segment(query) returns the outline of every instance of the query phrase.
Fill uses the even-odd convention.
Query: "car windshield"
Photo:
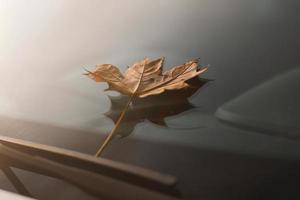
[[[195,59],[199,58],[199,67],[209,67],[200,77],[203,85],[189,92],[176,91],[169,96],[142,101],[130,104],[126,119],[120,124],[119,135],[107,147],[101,157],[111,160],[176,176],[178,180],[177,190],[187,199],[230,199],[253,198],[258,190],[260,197],[282,198],[267,191],[283,188],[282,195],[300,195],[291,185],[285,187],[281,184],[287,176],[288,168],[299,177],[295,165],[300,157],[298,116],[299,112],[298,93],[300,56],[299,30],[299,3],[295,1],[265,0],[242,1],[236,0],[212,1],[179,1],[140,1],[136,0],[124,1],[76,1],[0,0],[0,125],[1,135],[87,154],[93,156],[106,137],[115,126],[118,117],[128,101],[128,97],[115,91],[103,91],[109,86],[104,82],[96,82],[83,74],[95,70],[96,64],[113,64],[123,73],[136,62],[145,58],[154,59],[165,57],[163,71]],[[61,180],[16,168],[11,168],[34,198],[41,199],[95,199],[93,195]],[[17,192],[5,175],[5,170],[0,179],[0,189]],[[291,89],[277,89],[283,93],[270,93],[284,83]],[[246,93],[251,89],[257,89],[261,92]],[[267,185],[268,178],[274,181],[274,185]],[[274,106],[267,107],[274,100]],[[285,73],[283,78],[275,79]],[[263,86],[267,82],[271,87]],[[283,95],[288,98],[276,98]]]

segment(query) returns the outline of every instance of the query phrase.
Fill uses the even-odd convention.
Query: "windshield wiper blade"
[[[0,155],[10,167],[11,166],[27,170],[62,179],[77,186],[86,191],[100,197],[104,197],[107,199],[124,199],[124,195],[129,195],[128,199],[137,198],[136,194],[145,195],[144,199],[172,199],[179,196],[178,191],[174,188],[176,181],[175,177],[139,167],[121,163],[107,159],[99,158],[89,155],[73,151],[51,146],[30,142],[23,140],[0,136]]]

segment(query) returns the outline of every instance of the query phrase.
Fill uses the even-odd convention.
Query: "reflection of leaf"
[[[177,90],[187,88],[190,86],[187,81],[203,73],[207,68],[202,68],[198,69],[198,59],[193,60],[172,68],[163,73],[162,70],[163,58],[150,61],[147,57],[143,60],[135,63],[127,69],[124,75],[122,75],[118,68],[110,64],[97,65],[95,71],[86,73],[88,76],[97,82],[107,82],[109,86],[107,90],[114,90],[126,95],[130,96],[115,124],[115,126],[102,145],[97,152],[95,156],[100,156],[104,149],[116,134],[123,118],[125,117],[126,112],[132,103],[135,97],[145,98],[146,97],[160,94],[167,90],[168,91]]]
[[[134,101],[128,109],[123,119],[121,124],[115,134],[120,136],[125,137],[131,134],[137,124],[147,119],[153,123],[163,126],[166,126],[164,119],[167,117],[176,115],[183,112],[195,107],[188,101],[188,97],[194,94],[200,87],[204,85],[208,81],[205,79],[201,79],[196,77],[186,82],[191,86],[179,92],[172,90],[173,91],[168,91],[160,95],[153,96],[149,96],[144,98],[139,98]],[[116,123],[119,117],[121,112],[128,101],[130,97],[123,95],[118,96],[109,96],[111,103],[111,107],[109,111],[105,115],[111,119]],[[169,100],[172,99],[172,101]]]
[[[137,62],[127,69],[127,70],[123,76],[119,70],[115,66],[108,64],[97,65],[95,72],[88,72],[87,75],[91,78],[97,82],[107,82],[109,86],[108,90],[115,90],[123,94],[128,95],[133,95],[140,97],[144,97],[152,95],[156,95],[162,93],[166,90],[182,89],[189,86],[186,81],[204,72],[208,68],[198,69],[198,60],[193,60],[181,65],[174,67],[166,72],[162,73],[163,58],[151,61],[147,58],[143,60],[138,62]]]

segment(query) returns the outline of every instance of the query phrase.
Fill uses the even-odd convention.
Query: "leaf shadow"
[[[150,96],[143,98],[135,98],[131,104],[124,117],[119,127],[115,133],[117,135],[123,137],[129,136],[133,131],[136,125],[141,122],[147,120],[153,123],[161,126],[166,127],[165,118],[170,116],[174,116],[189,110],[190,110],[196,107],[190,103],[187,99],[198,91],[198,89],[205,85],[205,84],[211,80],[196,77],[187,81],[189,87],[183,89],[177,90],[169,90],[159,95]],[[129,99],[129,97],[124,95],[118,96],[108,96],[111,102],[111,109],[103,115],[109,118],[115,123],[116,123],[122,111]]]

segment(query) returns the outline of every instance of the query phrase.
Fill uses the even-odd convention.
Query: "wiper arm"
[[[176,199],[179,193],[173,188],[176,182],[176,178],[172,176],[163,174],[150,170],[117,162],[77,152],[55,147],[2,136],[0,136],[0,155],[6,162],[10,166],[27,170],[62,179],[96,196],[107,199]]]

